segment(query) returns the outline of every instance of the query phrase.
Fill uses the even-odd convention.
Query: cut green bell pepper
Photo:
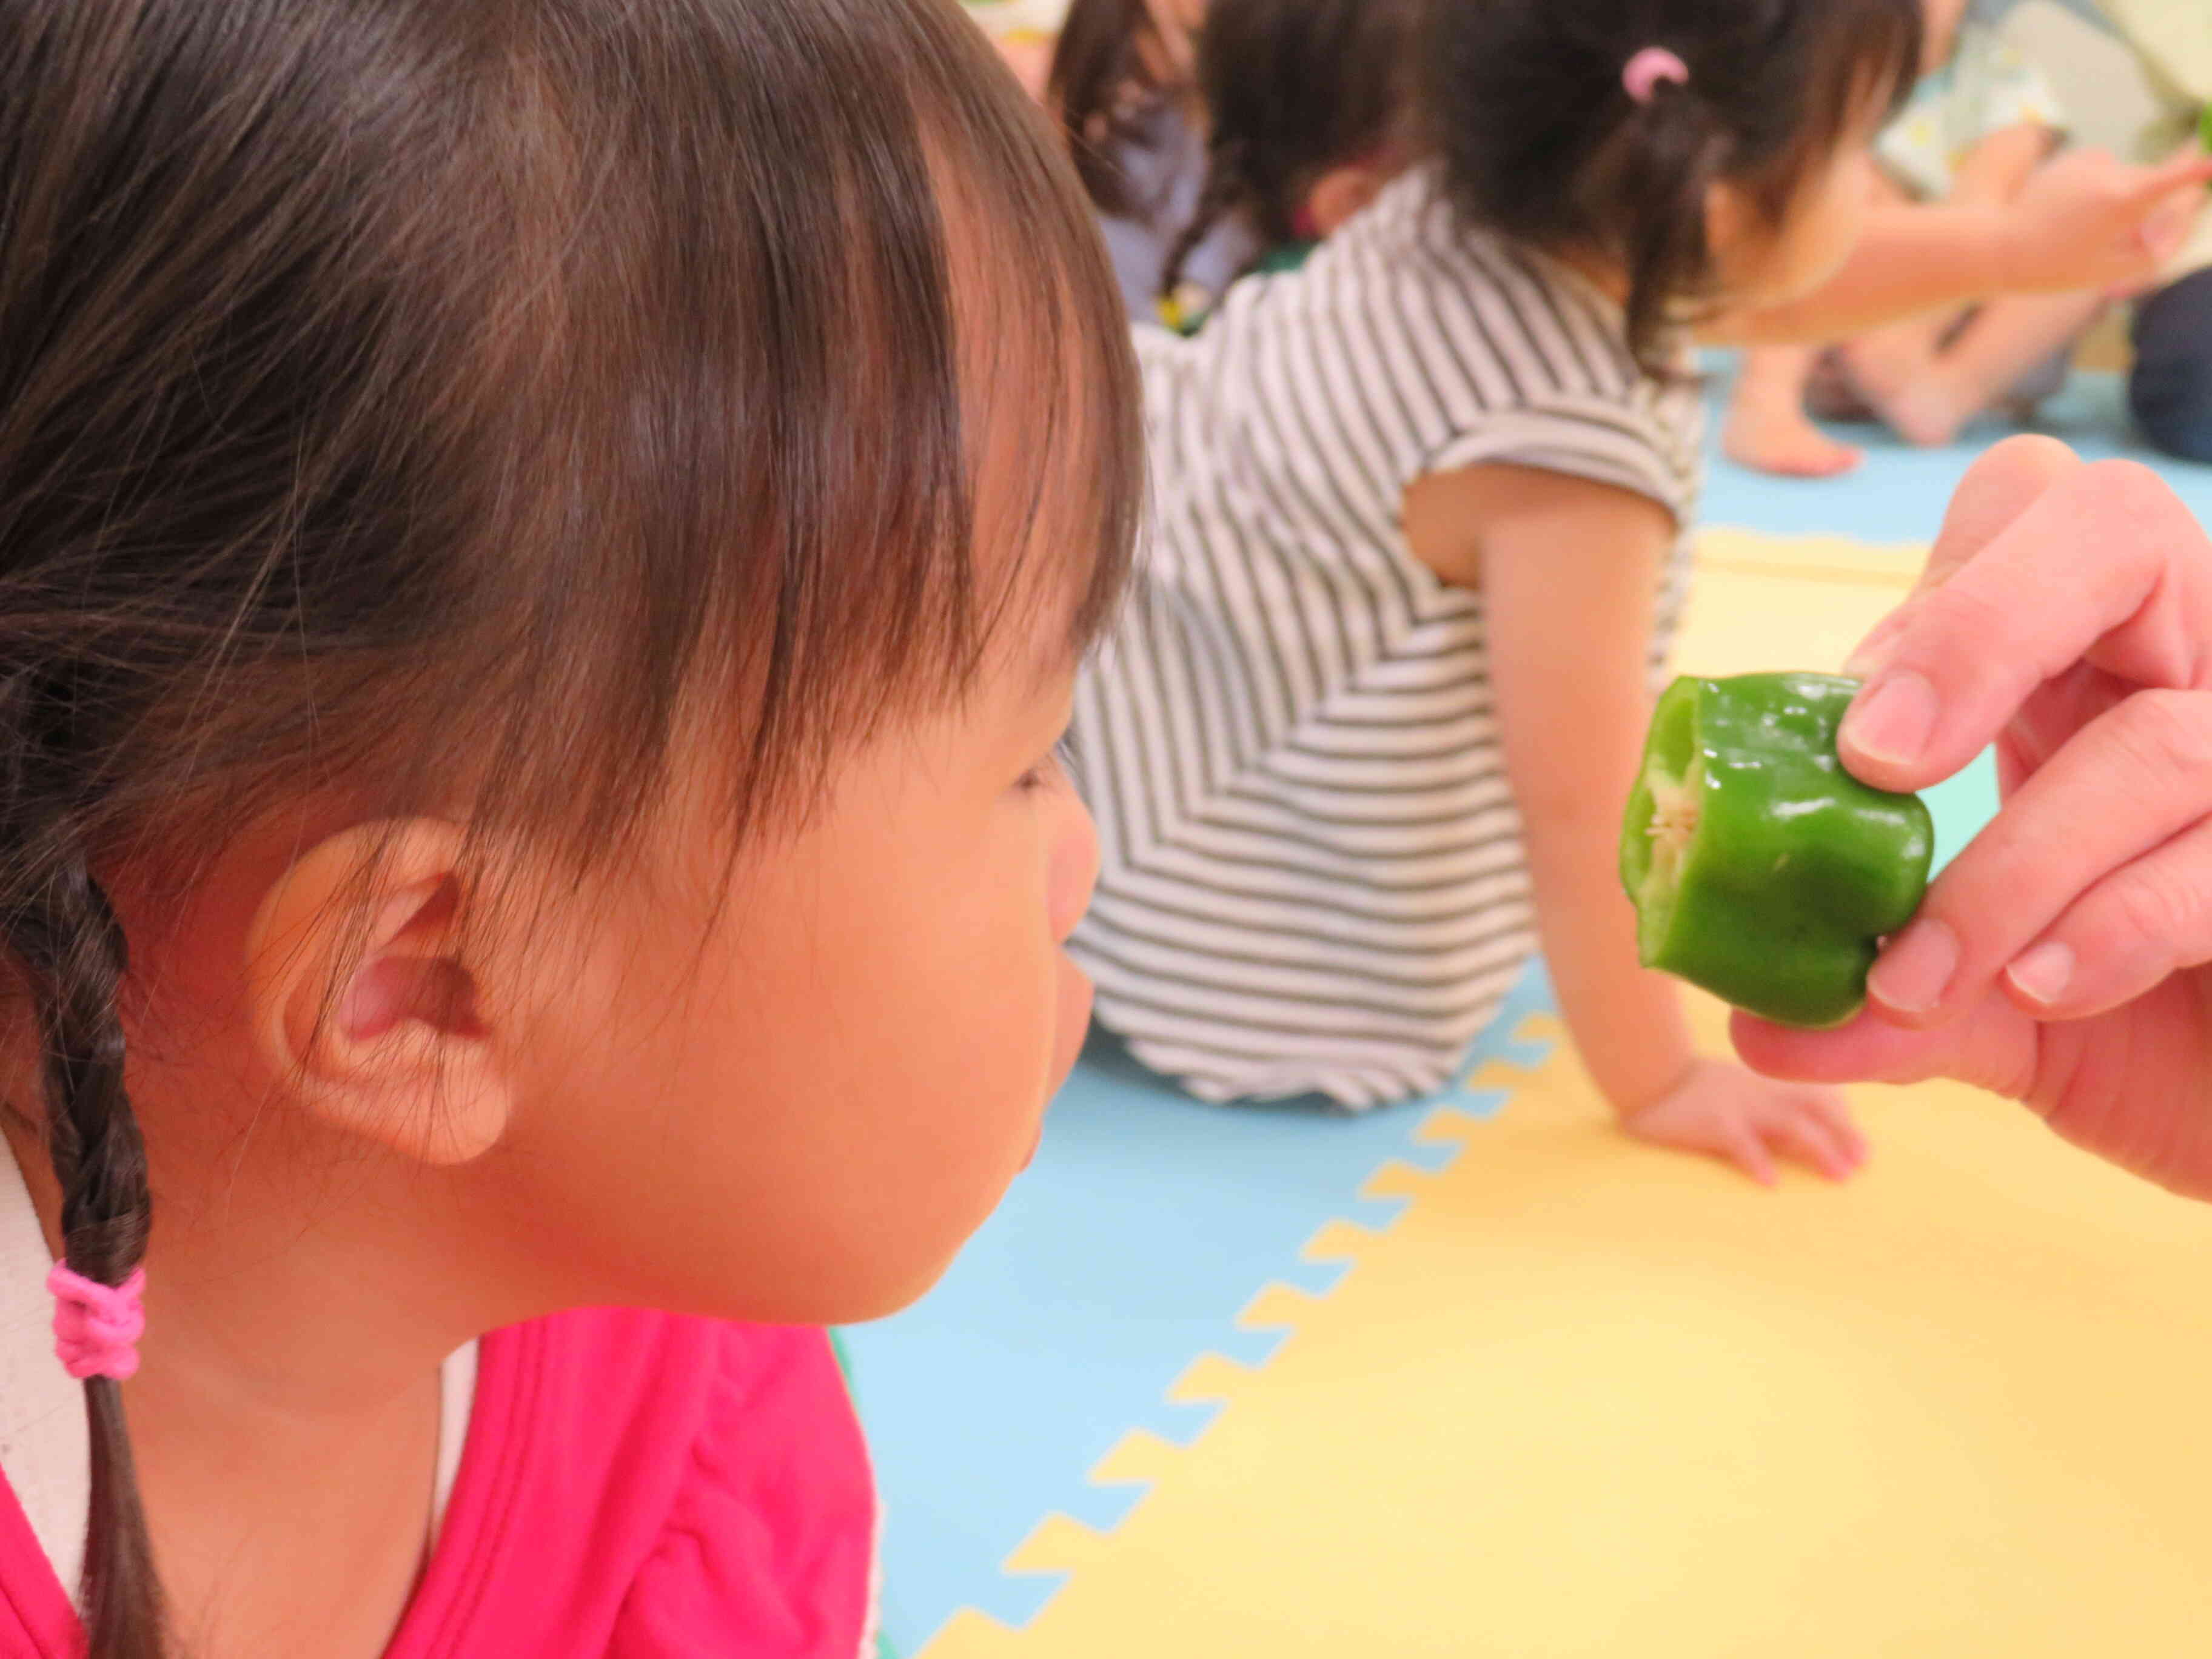
[[[1639,955],[1644,965],[1676,975],[1771,1021],[1820,1029],[1847,1023],[1864,1004],[1866,979],[1882,938],[1900,929],[1916,912],[1926,888],[1934,849],[1931,817],[1918,797],[1879,791],[1852,778],[1838,760],[1835,735],[1860,685],[1852,680],[1812,674],[1771,673],[1723,679],[1677,678],[1659,700],[1621,843],[1621,878],[1638,911]]]

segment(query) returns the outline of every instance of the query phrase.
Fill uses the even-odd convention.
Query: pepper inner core
[[[1653,858],[1650,873],[1650,885],[1662,890],[1674,885],[1682,860],[1699,826],[1702,765],[1695,761],[1680,781],[1666,776],[1655,767],[1647,777],[1653,804],[1652,818],[1645,831],[1653,840]]]

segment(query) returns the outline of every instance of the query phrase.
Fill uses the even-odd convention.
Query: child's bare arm
[[[1489,465],[1427,478],[1408,493],[1405,524],[1415,552],[1446,581],[1484,590],[1489,611],[1490,665],[1509,774],[1520,811],[1544,951],[1561,1007],[1586,1066],[1630,1132],[1664,1145],[1728,1158],[1761,1179],[1772,1178],[1771,1150],[1840,1177],[1864,1152],[1838,1103],[1818,1091],[1788,1091],[1695,1058],[1672,983],[1638,965],[1632,909],[1620,887],[1617,863],[1620,819],[1639,761],[1650,704],[1647,666],[1654,594],[1676,526],[1659,504],[1623,489],[1535,469]]]
[[[2036,171],[2008,205],[1946,204],[1879,207],[1870,216],[1866,234],[1841,272],[1809,297],[1775,308],[1717,318],[1701,332],[1719,343],[1836,340],[1925,311],[2005,292],[2047,293],[2085,289],[2111,290],[2150,281],[2195,226],[2195,198],[2212,174],[2212,161],[2193,149],[2156,167],[2136,167],[2091,149],[2069,152]]]
[[[2001,204],[2010,201],[2024,186],[2036,170],[2050,159],[2061,137],[2054,129],[2039,121],[2023,121],[1986,136],[1954,167],[1949,201],[1962,204]]]
[[[1416,553],[1447,582],[1485,588],[1491,613],[1490,657],[1507,768],[1522,817],[1545,951],[1563,1010],[1601,1089],[1624,1115],[1665,1092],[1689,1069],[1692,1054],[1674,989],[1636,963],[1632,915],[1614,868],[1620,817],[1636,773],[1650,703],[1646,670],[1653,593],[1674,526],[1662,507],[1623,490],[1532,469],[1487,465],[1427,478],[1409,495],[1406,524]]]

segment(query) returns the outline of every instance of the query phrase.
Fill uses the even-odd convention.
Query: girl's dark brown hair
[[[1081,633],[1101,617],[1125,569],[1142,465],[1122,307],[1067,161],[950,0],[0,0],[0,938],[35,1017],[68,1263],[110,1285],[139,1264],[149,1235],[147,1164],[125,1082],[125,1012],[145,1006],[106,888],[173,891],[259,811],[307,790],[332,794],[367,822],[438,810],[586,865],[629,844],[708,726],[727,764],[731,845],[771,815],[803,809],[840,748],[885,718],[961,694],[1001,617],[1049,603]],[[161,1605],[116,1383],[88,1382],[94,1494],[82,1591],[91,1659],[152,1659],[164,1650]],[[978,474],[984,453],[1028,492],[978,527]]]
[[[1047,86],[1047,101],[1060,124],[1079,178],[1097,210],[1115,217],[1139,216],[1156,210],[1159,204],[1139,202],[1118,154],[1129,143],[1143,142],[1146,116],[1162,101],[1182,97],[1191,89],[1167,70],[1173,58],[1158,37],[1158,26],[1149,0],[1073,0],[1054,46]]]
[[[1744,188],[1771,228],[1780,228],[1800,184],[1865,121],[1908,93],[1922,58],[1921,0],[1431,0],[1419,57],[1422,118],[1443,167],[1445,189],[1462,221],[1550,251],[1594,252],[1621,264],[1630,278],[1626,313],[1631,350],[1653,372],[1664,372],[1665,339],[1685,305],[1710,297],[1715,275],[1705,217],[1709,187],[1723,179]],[[1672,51],[1690,70],[1687,84],[1660,83],[1647,104],[1636,102],[1623,86],[1623,70],[1635,53],[1651,46]]]
[[[1200,40],[1197,81],[1208,119],[1208,169],[1197,213],[1170,250],[1162,294],[1175,294],[1190,256],[1223,220],[1234,213],[1247,216],[1264,251],[1297,240],[1297,219],[1305,190],[1331,167],[1350,164],[1386,147],[1406,126],[1412,45],[1422,0],[1212,0]]]

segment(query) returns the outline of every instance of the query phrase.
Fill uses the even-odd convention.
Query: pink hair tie
[[[57,1263],[48,1276],[47,1287],[56,1299],[54,1333],[58,1354],[70,1376],[81,1380],[103,1376],[120,1382],[134,1375],[140,1364],[136,1346],[146,1326],[141,1299],[146,1279],[143,1268],[135,1270],[121,1286],[107,1286],[79,1274],[63,1263]]]
[[[1680,56],[1668,49],[1654,46],[1643,49],[1629,59],[1622,73],[1622,84],[1630,97],[1638,105],[1650,104],[1659,84],[1668,83],[1687,86],[1691,78],[1689,68]]]

